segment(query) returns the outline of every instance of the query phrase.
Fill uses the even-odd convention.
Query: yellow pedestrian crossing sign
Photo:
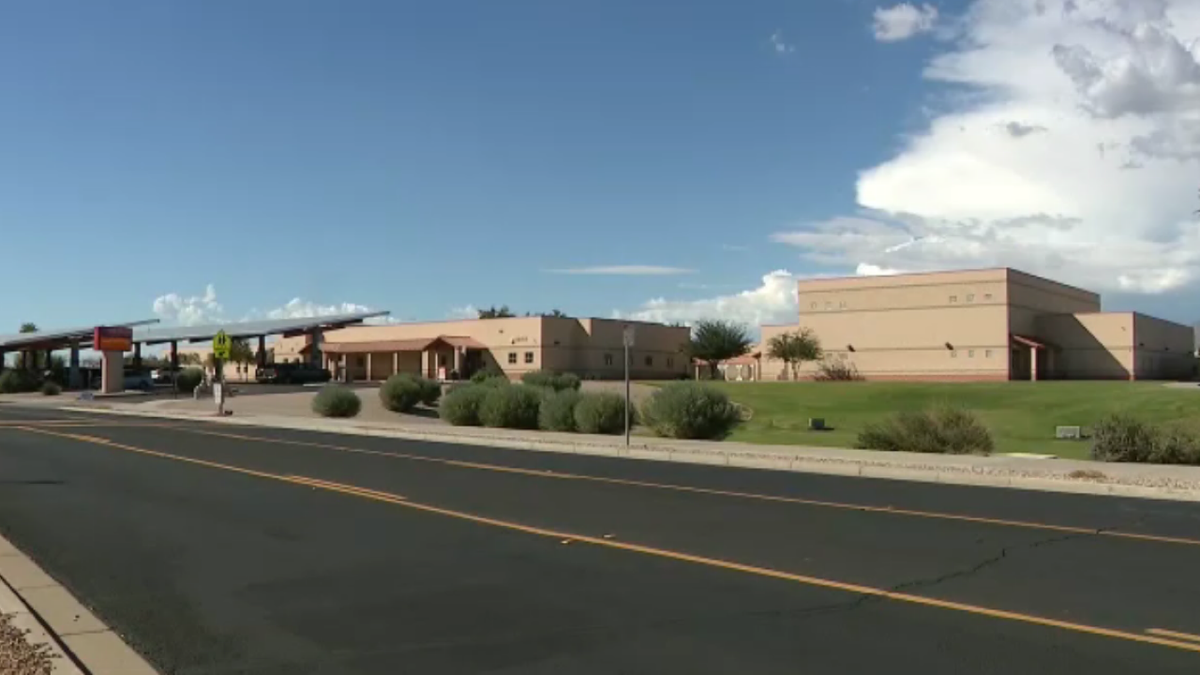
[[[221,330],[214,336],[212,344],[213,346],[213,354],[214,358],[224,360],[229,360],[231,355],[232,340],[226,332]]]

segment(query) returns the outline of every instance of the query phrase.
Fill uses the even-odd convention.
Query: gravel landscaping
[[[11,624],[12,615],[0,615],[0,673],[7,675],[51,675],[53,663],[48,648],[44,645],[33,646],[25,639],[26,632]]]

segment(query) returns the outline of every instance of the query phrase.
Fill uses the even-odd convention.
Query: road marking
[[[1200,642],[1191,642],[1059,620],[1016,612],[892,591],[886,589],[814,577],[665,549],[580,534],[559,531],[502,520],[415,502],[394,494],[300,476],[275,474],[131,446],[96,437],[25,427],[28,432],[71,439],[152,456],[340,493],[475,523],[562,541],[567,540],[770,578],[905,603],[938,608],[994,618],[1200,653]]]
[[[1155,635],[1192,641],[1200,642],[1200,635],[1179,632],[1155,628],[1151,628],[1146,630],[1147,633]]]
[[[909,509],[760,494],[636,480],[556,472],[440,458],[397,452],[388,452],[321,443],[200,430],[186,427],[174,427],[189,433],[268,443],[327,449],[390,458],[425,462],[465,468],[526,475],[559,480],[576,480],[744,499],[864,512],[956,521],[991,525],[1100,536],[1132,540],[1183,545],[1200,546],[1200,539],[1145,534],[1116,530],[1091,528]]]

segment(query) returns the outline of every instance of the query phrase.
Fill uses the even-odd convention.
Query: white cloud
[[[472,304],[468,304],[464,306],[456,307],[451,308],[447,313],[446,319],[474,319],[478,317],[479,309]]]
[[[794,46],[786,42],[781,31],[775,31],[769,38],[769,42],[772,49],[776,54],[783,55],[792,53],[796,50]]]
[[[692,274],[695,270],[685,268],[662,266],[640,265],[613,265],[611,266],[598,266],[571,268],[553,269],[544,270],[545,272],[557,274],[583,275],[647,276],[658,276]]]
[[[160,296],[153,301],[152,308],[155,315],[163,321],[184,326],[218,322],[224,320],[224,308],[218,301],[214,284],[208,284],[203,295],[185,297],[173,292]]]
[[[937,23],[939,14],[937,8],[928,4],[917,6],[906,2],[887,8],[877,8],[873,15],[873,31],[876,39],[885,42],[892,42],[905,40],[921,33],[932,31]]]
[[[615,317],[658,322],[683,322],[689,324],[699,319],[716,318],[731,320],[755,326],[765,323],[782,323],[795,322],[798,316],[797,297],[797,276],[785,270],[778,270],[763,276],[760,287],[739,293],[692,301],[674,301],[661,298],[650,300],[633,312],[615,313]]]

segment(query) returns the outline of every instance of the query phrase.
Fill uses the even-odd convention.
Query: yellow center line
[[[770,495],[655,482],[528,469],[483,463],[446,459],[405,453],[380,451],[321,443],[200,430],[178,426],[178,430],[190,433],[266,443],[326,449],[389,458],[440,464],[448,466],[517,474],[560,480],[581,480],[593,482],[761,501],[893,515],[945,520],[1077,534],[1083,534],[1141,541],[1196,546],[1200,546],[1200,539],[1144,534],[1117,530],[1103,529],[929,511]]]
[[[1059,620],[1028,614],[892,591],[881,588],[832,580],[637,544],[532,526],[414,502],[394,494],[294,475],[281,475],[130,446],[97,437],[31,428],[25,428],[30,432],[76,440],[147,455],[340,493],[470,522],[557,540],[565,540],[685,562],[758,576],[783,580],[809,586],[831,589],[898,602],[925,606],[1139,643],[1166,647],[1200,653],[1200,644],[1152,634],[1143,634]],[[1146,633],[1152,633],[1160,629],[1148,629]]]
[[[1146,633],[1167,637],[1185,640],[1200,642],[1200,635],[1155,628],[1146,629]]]

